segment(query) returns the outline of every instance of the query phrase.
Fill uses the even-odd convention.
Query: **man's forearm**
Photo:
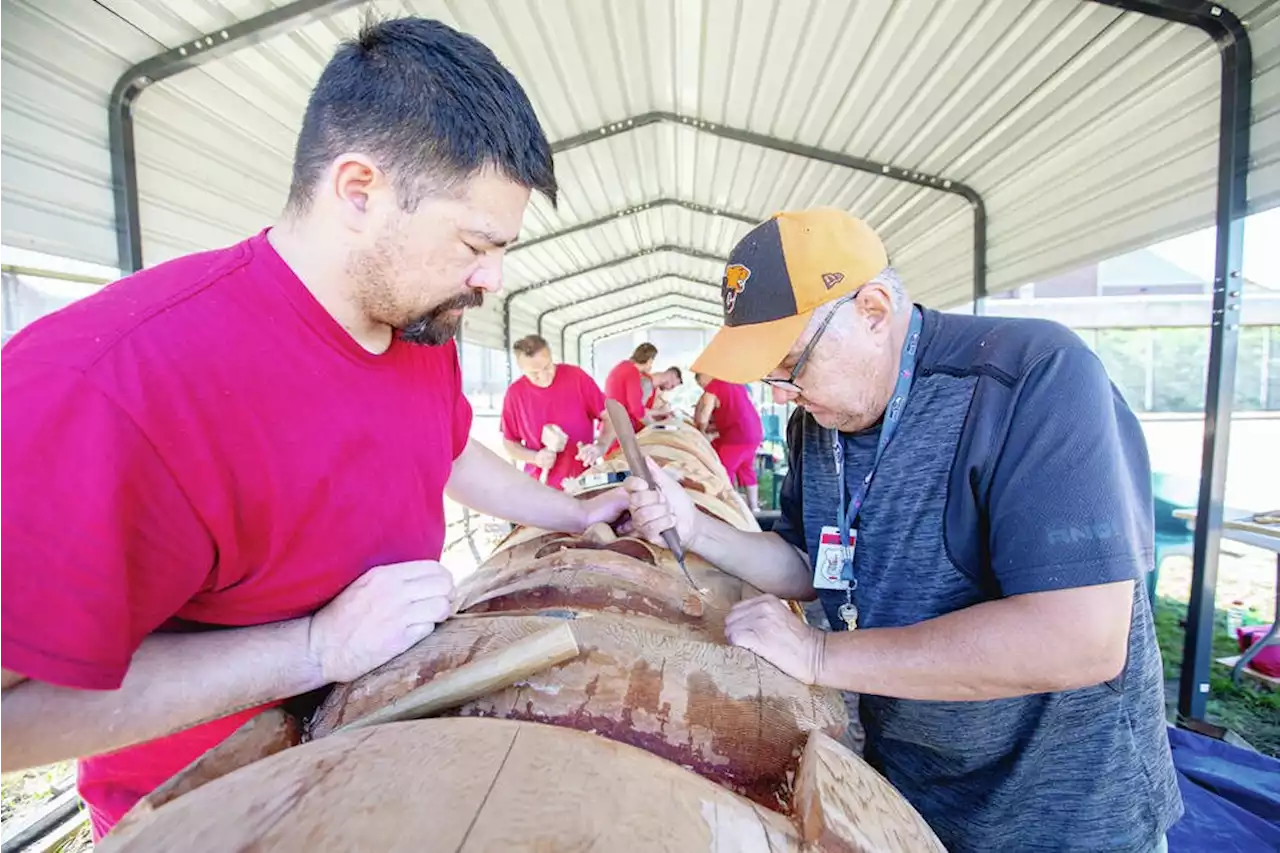
[[[517,462],[530,463],[534,462],[537,452],[525,447],[521,444],[504,438],[504,448],[508,456]]]
[[[702,432],[706,432],[709,426],[711,416],[715,401],[711,395],[704,393],[695,406],[694,419],[695,425],[698,430]]]
[[[446,494],[452,499],[478,512],[521,524],[567,532],[581,532],[584,526],[581,502],[565,493],[542,484],[505,463],[494,453],[474,440],[469,440],[467,447],[455,462],[446,489]]]
[[[606,410],[601,416],[600,421],[600,431],[596,443],[602,453],[606,452],[616,439],[616,431]]]
[[[1092,686],[1117,676],[1125,663],[1133,582],[1096,586],[1019,596],[979,604],[907,627],[865,629],[827,634],[817,679],[818,684],[850,691],[908,699],[950,701],[987,700]]]
[[[796,549],[776,534],[742,531],[724,522],[699,513],[696,522],[696,531],[688,547],[722,570],[743,580],[763,591],[785,599],[811,600],[815,595],[807,559]]]
[[[310,691],[325,684],[319,663],[311,658],[308,641],[309,617],[269,625],[187,634],[159,634],[146,638],[135,654],[120,689],[109,691],[73,689],[36,681],[24,681],[0,693],[4,722],[2,733],[3,772],[107,752],[157,738],[241,710]]]

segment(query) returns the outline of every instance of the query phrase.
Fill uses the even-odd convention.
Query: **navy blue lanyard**
[[[851,531],[856,521],[877,467],[901,420],[912,383],[922,319],[921,311],[913,306],[909,329],[901,350],[898,374],[893,395],[883,417],[877,450],[872,466],[847,503],[844,470],[844,445],[838,430],[833,430],[833,449],[840,493],[839,513],[841,542],[843,558],[843,575],[850,583],[850,588],[855,587],[850,547]]]

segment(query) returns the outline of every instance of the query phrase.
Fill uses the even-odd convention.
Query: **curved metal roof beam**
[[[608,213],[600,217],[565,228],[515,243],[507,251],[507,256],[543,243],[558,239],[650,210],[663,207],[674,206],[686,210],[729,219],[751,226],[759,224],[761,219],[694,202],[673,198],[662,197]]]
[[[668,310],[696,311],[703,315],[716,328],[722,321],[721,306],[719,300],[712,302],[681,295],[679,302],[669,301],[657,306],[633,305],[577,322],[573,325],[593,324],[577,332],[575,348],[578,354],[578,364],[582,363],[584,341],[597,338],[601,329],[606,329],[617,323],[629,321],[641,317],[646,317]],[[566,343],[566,355],[568,350]]]
[[[669,279],[673,279],[693,284],[703,285],[718,290],[720,286],[714,282],[692,278],[676,274],[668,273],[646,278],[620,288],[571,303],[556,306],[547,309],[540,313],[536,319],[536,328],[538,336],[543,336],[543,327],[544,319],[551,314],[572,307],[577,307],[592,302],[608,298],[658,282]],[[566,351],[565,331],[569,324],[561,328],[560,337],[561,351],[562,356]]]
[[[722,138],[810,159],[960,196],[968,201],[974,210],[974,290],[975,302],[985,295],[986,243],[986,217],[985,206],[980,195],[964,183],[947,178],[816,147],[664,111],[651,111],[587,131],[554,143],[551,150],[556,154],[648,126],[666,123],[687,127]],[[511,344],[510,323],[510,304],[518,295],[542,285],[535,285],[512,294],[504,304],[504,343],[509,350]]]
[[[589,130],[552,144],[552,153],[560,153],[604,139],[652,125],[665,123],[689,127],[695,130],[746,144],[803,157],[941,191],[963,196],[978,208],[982,207],[982,199],[976,191],[959,181],[868,159],[728,126],[668,111],[651,111]]]
[[[722,305],[719,299],[711,300],[683,294],[671,294],[669,299],[657,305],[653,304],[639,303],[620,307],[589,317],[574,321],[566,326],[566,330],[570,328],[585,327],[576,332],[578,338],[592,334],[595,330],[619,319],[627,319],[638,312],[642,314],[647,311],[660,310],[667,307],[685,307],[696,306],[699,310],[704,309],[715,314],[718,326],[723,322]]]
[[[512,345],[511,328],[511,306],[517,298],[543,288],[580,276],[619,266],[635,259],[664,252],[669,252],[721,264],[726,263],[728,258],[674,244],[661,244],[661,245],[644,249],[589,267],[533,283],[510,294],[503,302],[503,334],[504,348],[509,351]]]
[[[632,331],[650,328],[672,318],[692,320],[709,329],[718,328],[715,315],[689,308],[668,307],[660,309],[655,309],[645,313],[624,319],[596,329],[591,337],[584,336],[580,344],[585,343],[592,345],[626,331]]]
[[[297,0],[151,58],[128,69],[116,83],[109,101],[109,133],[116,201],[118,240],[122,268],[130,272],[142,267],[141,224],[132,115],[133,104],[144,89],[151,84],[245,47],[288,32],[306,20],[320,18],[358,4],[362,0]],[[959,195],[967,199],[975,209],[975,256],[982,257],[981,245],[985,243],[985,208],[979,193],[959,181],[901,167],[665,111],[650,111],[577,134],[550,144],[553,155],[648,126],[664,123],[687,127],[722,138],[840,166],[890,179]],[[984,293],[983,272],[986,266],[975,260],[975,294]]]
[[[680,318],[703,325],[709,328],[716,328],[719,320],[719,315],[704,313],[695,310],[666,307],[648,312],[593,331],[600,333],[591,339],[592,349],[592,358],[594,362],[594,346],[601,340],[626,332],[650,327],[667,319]],[[578,364],[582,367],[584,361],[583,348],[585,337],[580,337],[578,343]],[[591,372],[595,372],[593,363]]]
[[[133,108],[142,91],[151,85],[239,50],[288,33],[312,21],[324,18],[361,4],[365,0],[295,0],[255,16],[238,22],[151,57],[128,68],[115,83],[108,101],[109,147],[110,151],[119,266],[126,275],[143,267],[141,220],[133,120]]]

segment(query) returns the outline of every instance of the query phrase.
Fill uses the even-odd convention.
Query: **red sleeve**
[[[636,369],[629,371],[625,379],[624,391],[625,399],[621,401],[633,420],[633,426],[638,430],[642,425],[645,410],[640,372]]]
[[[606,408],[606,400],[605,396],[596,382],[585,370],[579,370],[580,378],[581,395],[588,415],[594,420],[601,420]]]
[[[463,391],[460,364],[455,347],[453,358],[453,373],[456,384],[456,391],[453,422],[452,426],[453,450],[453,459],[457,459],[465,449],[468,442],[473,418],[473,410]]]
[[[81,373],[64,368],[7,359],[3,367],[2,440],[5,458],[0,479],[0,571],[3,577],[2,625],[3,667],[39,681],[86,689],[118,689],[137,646],[202,588],[216,561],[212,539],[162,459],[137,424]]]

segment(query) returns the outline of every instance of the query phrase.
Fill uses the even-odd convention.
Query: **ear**
[[[335,159],[331,168],[329,188],[333,199],[337,204],[342,222],[348,228],[354,231],[365,231],[369,226],[369,222],[380,196],[386,195],[391,190],[385,175],[367,155],[356,153],[344,153]]]
[[[870,331],[878,332],[888,328],[893,314],[893,295],[889,288],[881,282],[873,281],[864,286],[855,300],[859,317]]]

